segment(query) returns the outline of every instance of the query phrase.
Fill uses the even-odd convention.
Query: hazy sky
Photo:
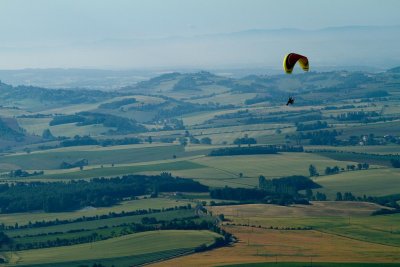
[[[283,1],[253,0],[0,0],[0,56],[5,56],[9,62],[0,61],[0,68],[45,67],[70,67],[106,65],[89,59],[84,62],[69,62],[55,55],[54,47],[70,48],[69,53],[79,53],[72,46],[118,39],[140,39],[236,32],[251,29],[279,29],[284,28],[317,29],[329,27],[356,25],[400,25],[399,13],[400,1],[396,0],[309,0]],[[49,47],[53,49],[52,54],[43,52]],[[27,59],[18,56],[18,48]],[[118,68],[118,61],[108,64]],[[55,56],[53,62],[48,61],[49,56]],[[37,60],[39,54],[45,61]],[[121,67],[129,67],[126,63]]]

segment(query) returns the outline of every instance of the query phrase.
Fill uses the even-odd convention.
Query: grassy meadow
[[[218,235],[208,231],[189,231],[169,230],[167,231],[158,231],[138,233],[96,242],[88,244],[83,244],[71,246],[14,252],[10,252],[3,255],[7,258],[9,262],[6,266],[19,266],[49,263],[54,264],[71,261],[75,262],[89,260],[96,260],[101,262],[102,259],[108,259],[129,256],[139,257],[144,254],[167,251],[174,249],[192,249],[202,244],[211,244]]]

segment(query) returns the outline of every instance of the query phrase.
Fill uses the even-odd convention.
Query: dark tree
[[[250,138],[246,136],[243,138],[236,138],[233,143],[236,145],[246,145],[257,144],[257,143],[256,139],[250,137]]]
[[[317,170],[314,165],[310,165],[309,167],[309,171],[310,177],[317,176],[319,176],[319,172],[318,174]]]
[[[211,145],[212,143],[212,139],[208,137],[203,137],[205,138],[201,138],[200,143],[203,144]]]
[[[391,165],[395,168],[400,168],[400,160],[398,159],[391,159]]]
[[[328,175],[332,173],[332,169],[330,167],[326,167],[325,172],[326,175]]]
[[[188,139],[184,137],[180,137],[179,140],[179,141],[182,146],[186,146],[188,144],[187,140]]]
[[[357,169],[360,170],[361,170],[363,165],[360,163],[357,164]]]
[[[4,233],[5,232],[0,231],[0,248],[4,246],[8,246],[9,245],[12,243],[12,239]]]
[[[316,196],[316,200],[319,201],[326,201],[327,199],[326,195],[323,193],[317,192]]]
[[[54,137],[50,130],[49,129],[45,129],[42,134],[42,138],[45,139],[50,140],[54,139]]]

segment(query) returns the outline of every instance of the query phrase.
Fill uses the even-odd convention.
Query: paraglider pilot
[[[293,106],[294,102],[294,98],[293,97],[289,97],[289,98],[286,105],[289,106],[287,105],[292,104]]]

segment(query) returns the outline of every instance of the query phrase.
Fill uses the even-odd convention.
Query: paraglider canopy
[[[302,55],[294,53],[290,53],[286,55],[283,61],[283,67],[286,73],[290,74],[291,73],[292,73],[294,67],[297,62],[298,62],[301,67],[304,71],[308,71],[309,69],[309,65],[308,58]]]

